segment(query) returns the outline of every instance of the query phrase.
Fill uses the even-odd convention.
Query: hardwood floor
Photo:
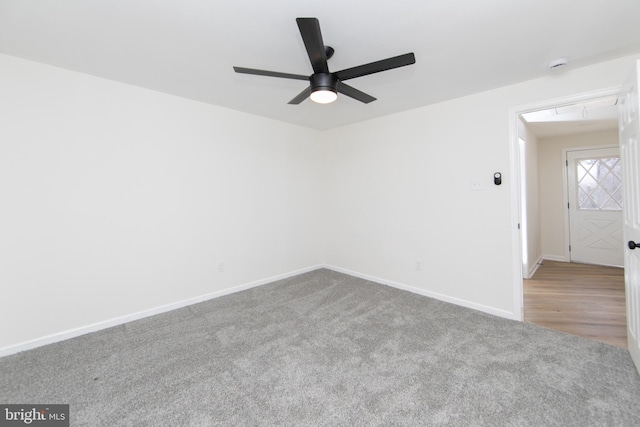
[[[620,268],[551,261],[544,261],[531,279],[524,281],[524,317],[527,322],[625,348],[627,348],[624,270]]]

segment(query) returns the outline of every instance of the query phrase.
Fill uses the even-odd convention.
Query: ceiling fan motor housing
[[[334,74],[326,73],[316,73],[312,75],[311,74],[310,79],[312,91],[323,90],[329,90],[335,92],[337,91],[337,85],[338,79]]]

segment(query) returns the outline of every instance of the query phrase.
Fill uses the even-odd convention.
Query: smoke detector
[[[563,68],[567,65],[568,61],[567,58],[559,58],[550,62],[548,66],[549,70],[557,70]]]

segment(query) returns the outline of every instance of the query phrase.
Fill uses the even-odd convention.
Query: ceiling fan
[[[314,73],[309,76],[271,71],[239,67],[233,67],[236,73],[240,73],[309,81],[310,85],[291,100],[288,104],[299,104],[308,97],[313,101],[319,103],[329,103],[336,100],[338,92],[364,103],[369,103],[377,99],[342,82],[343,81],[400,67],[415,64],[415,57],[413,53],[409,53],[346,69],[333,73],[329,71],[327,60],[333,56],[334,49],[329,46],[324,46],[318,18],[297,18],[296,20],[312,66]]]

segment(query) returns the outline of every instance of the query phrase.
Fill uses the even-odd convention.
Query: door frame
[[[610,96],[620,95],[621,85],[608,88],[597,90],[516,106],[509,108],[509,151],[511,183],[510,182],[512,245],[512,272],[513,294],[513,315],[516,320],[524,321],[523,278],[522,263],[523,258],[522,249],[522,231],[519,227],[522,222],[521,203],[521,198],[526,196],[521,193],[522,171],[520,167],[520,157],[518,119],[519,115],[531,112],[564,106]]]
[[[568,206],[569,201],[568,162],[568,153],[574,151],[581,151],[614,148],[620,150],[619,140],[617,145],[597,145],[581,147],[562,148],[563,161],[565,165],[565,173],[563,173],[563,191],[564,205]],[[567,262],[571,262],[571,251],[568,249],[571,243],[570,228],[570,216],[569,209],[564,209],[565,233],[565,259]],[[603,266],[607,264],[599,264]]]

